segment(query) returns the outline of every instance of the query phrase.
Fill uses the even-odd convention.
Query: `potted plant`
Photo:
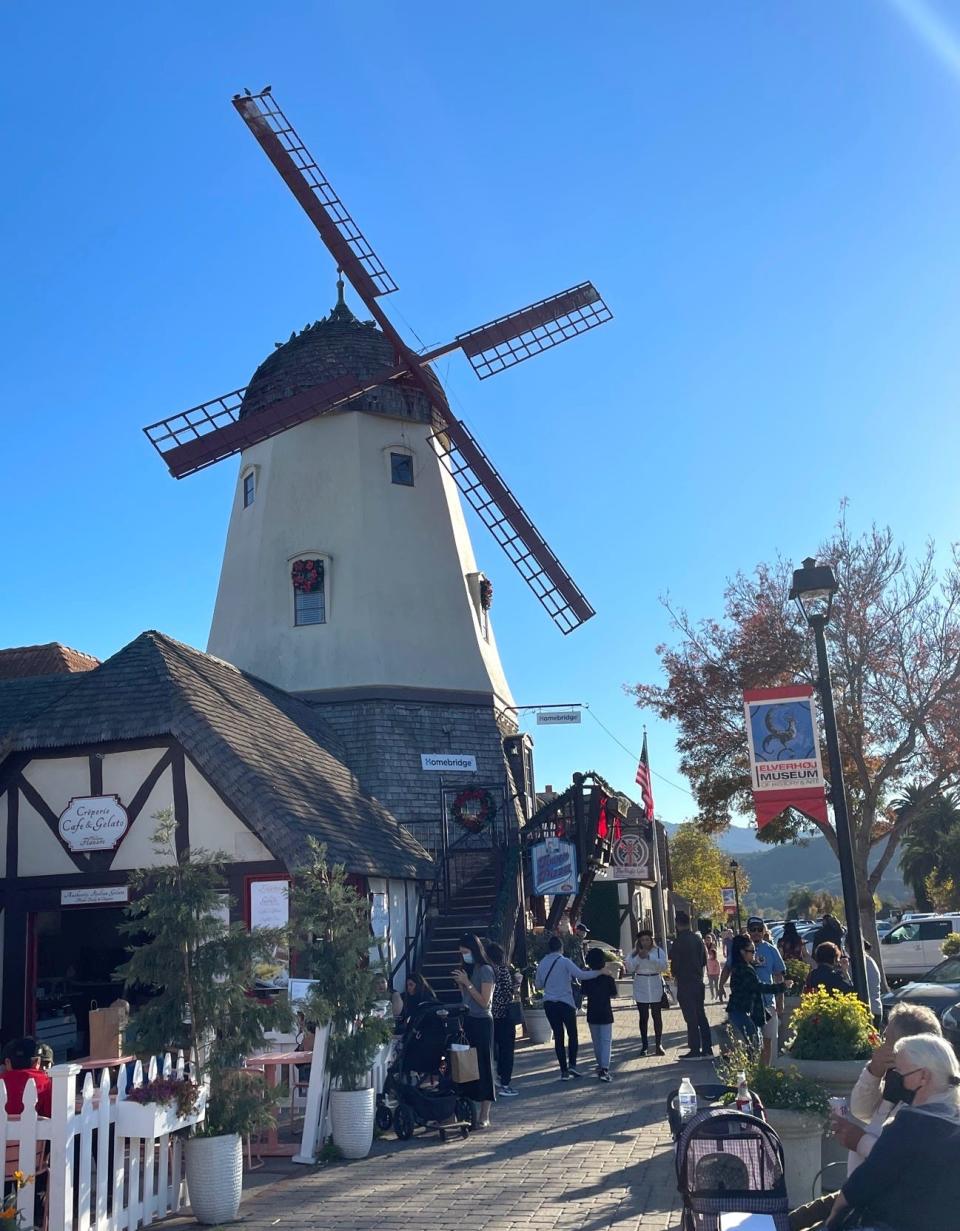
[[[211,1224],[234,1220],[239,1207],[242,1176],[241,1136],[272,1124],[271,1098],[259,1073],[242,1070],[243,1059],[263,1046],[264,1030],[286,1028],[290,1023],[289,1009],[281,1001],[255,999],[249,992],[255,966],[268,959],[284,938],[281,929],[247,929],[241,924],[230,925],[223,920],[226,884],[223,870],[228,856],[196,848],[178,852],[175,840],[176,821],[169,810],[157,814],[154,844],[158,865],[131,873],[132,900],[122,929],[135,942],[127,962],[116,973],[130,991],[151,993],[136,1012],[136,1051],[153,1054],[181,1046],[189,1062],[191,1080],[206,1098],[205,1106],[197,1108],[195,1134],[186,1141],[187,1178],[191,1207],[199,1222]]]
[[[821,1139],[829,1108],[827,1092],[821,1084],[800,1073],[796,1066],[785,1068],[766,1065],[760,1062],[757,1054],[738,1042],[716,1066],[725,1084],[736,1086],[740,1071],[745,1074],[749,1088],[758,1097],[764,1108],[767,1120],[780,1137],[784,1147],[786,1188],[792,1207],[811,1200],[815,1183],[821,1168]]]
[[[527,994],[522,998],[522,1007],[525,1030],[532,1043],[537,1044],[548,1042],[552,1036],[552,1030],[546,1016],[544,1008],[542,991],[536,990],[532,984],[532,978],[535,967],[525,969]]]
[[[383,973],[368,963],[371,945],[369,901],[348,882],[344,866],[327,862],[324,845],[312,843],[313,863],[298,872],[291,891],[291,913],[295,937],[308,939],[298,950],[298,967],[312,983],[304,1007],[305,1017],[331,1026],[326,1069],[337,1088],[331,1090],[330,1101],[333,1141],[345,1158],[363,1158],[369,1153],[373,1139],[376,1093],[366,1080],[377,1051],[392,1038],[392,1024],[382,1016],[382,992],[377,989]]]
[[[780,1016],[779,1037],[784,1040],[792,1023],[794,1010],[798,1006],[805,982],[810,969],[807,963],[799,959],[791,958],[785,960],[786,969],[784,983],[784,1008]]]

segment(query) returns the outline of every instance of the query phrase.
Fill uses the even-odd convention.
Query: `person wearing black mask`
[[[894,1066],[894,1047],[900,1039],[923,1034],[940,1035],[941,1029],[936,1015],[924,1006],[900,1003],[891,1010],[882,1042],[862,1071],[850,1096],[850,1117],[833,1117],[831,1128],[838,1141],[848,1149],[848,1177],[869,1156],[885,1125],[902,1104],[909,1104],[913,1096],[902,1088],[902,1079]],[[831,1210],[837,1193],[831,1192],[793,1211],[790,1216],[790,1231],[806,1231],[810,1228],[819,1228]]]

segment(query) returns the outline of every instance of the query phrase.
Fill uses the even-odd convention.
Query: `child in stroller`
[[[446,1006],[432,999],[417,1005],[408,1020],[386,1075],[383,1092],[378,1097],[376,1124],[383,1132],[393,1128],[399,1140],[408,1140],[418,1126],[438,1131],[442,1141],[453,1131],[463,1137],[474,1127],[475,1113],[471,1100],[458,1095],[450,1077],[448,1047],[461,1035],[463,1018],[468,1010],[462,1006]]]

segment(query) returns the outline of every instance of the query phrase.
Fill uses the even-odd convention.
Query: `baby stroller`
[[[682,1231],[720,1231],[722,1214],[730,1212],[766,1214],[777,1231],[789,1231],[789,1204],[785,1187],[783,1149],[777,1134],[760,1115],[751,1115],[728,1108],[709,1107],[698,1112],[681,1128],[676,1150],[678,1188],[683,1197]],[[706,1087],[697,1094],[706,1096],[718,1089],[725,1093],[726,1087]]]
[[[418,1127],[437,1132],[444,1142],[452,1132],[464,1138],[475,1125],[475,1113],[471,1100],[458,1095],[450,1078],[448,1055],[449,1047],[461,1034],[463,1017],[468,1013],[464,1006],[446,1006],[434,1000],[417,1005],[407,1024],[385,1079],[383,1091],[378,1097],[375,1122],[382,1132],[393,1128],[398,1139],[407,1141]]]

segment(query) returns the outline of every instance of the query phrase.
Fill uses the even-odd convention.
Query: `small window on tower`
[[[243,507],[246,508],[250,506],[254,503],[256,492],[256,480],[255,471],[251,470],[246,473],[243,478]]]
[[[325,580],[324,563],[321,559],[300,559],[293,562],[291,573],[294,596],[294,622],[297,626],[321,624],[326,622]]]
[[[413,456],[403,453],[391,452],[390,456],[391,466],[391,478],[393,485],[414,486]]]

